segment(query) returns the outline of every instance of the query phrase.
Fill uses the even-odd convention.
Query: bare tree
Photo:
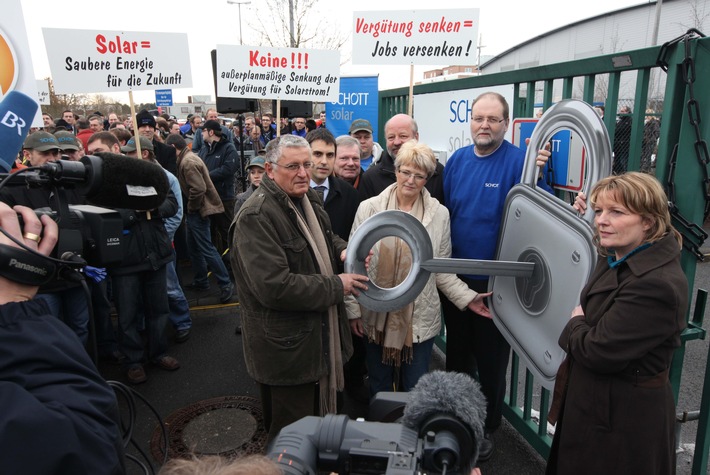
[[[710,12],[707,11],[707,2],[704,0],[688,0],[686,3],[688,4],[689,18],[689,23],[680,23],[679,25],[685,30],[692,28],[702,31],[710,16]]]
[[[340,50],[348,38],[348,34],[330,22],[323,14],[319,6],[320,0],[290,0],[286,2],[282,0],[264,0],[257,3],[256,12],[251,21],[248,22],[249,26],[261,36],[259,43],[273,47],[285,47],[336,50]]]

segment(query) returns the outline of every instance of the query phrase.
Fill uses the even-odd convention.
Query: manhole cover
[[[264,429],[260,402],[253,398],[242,396],[227,396],[198,401],[169,415],[164,422],[167,433],[169,458],[184,458],[193,455],[219,455],[231,459],[246,455],[263,453],[266,446],[267,434]],[[155,460],[162,463],[164,459],[164,442],[161,427],[157,425],[151,438],[151,453]]]

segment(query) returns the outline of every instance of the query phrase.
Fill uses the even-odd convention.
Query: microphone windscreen
[[[95,156],[86,156],[81,159],[87,166],[86,198],[92,204],[99,206],[111,208],[120,208],[136,210],[152,210],[159,207],[165,200],[170,190],[169,183],[164,169],[159,165],[140,159],[112,153],[100,153]]]
[[[28,134],[30,127],[39,107],[36,101],[21,92],[15,91],[10,91],[3,99],[0,103],[0,144],[2,145],[0,149],[0,166],[5,173],[10,172],[14,162]]]
[[[405,408],[402,421],[403,425],[418,431],[426,419],[435,414],[447,414],[455,417],[469,428],[475,441],[481,441],[484,436],[484,426],[486,414],[486,400],[481,391],[479,383],[469,376],[462,373],[439,371],[433,371],[422,376],[410,393],[410,399]]]

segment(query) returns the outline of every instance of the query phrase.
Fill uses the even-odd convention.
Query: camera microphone
[[[5,174],[10,172],[19,152],[22,148],[23,143],[29,132],[31,124],[37,112],[39,106],[36,101],[21,92],[15,91],[10,91],[3,99],[0,103],[0,144],[2,144],[0,151],[0,167]]]
[[[170,190],[170,186],[165,171],[161,166],[151,162],[118,154],[108,153],[100,153],[95,156],[83,156],[81,162],[87,167],[87,183],[83,189],[89,202],[97,206],[138,210],[151,210],[159,207],[165,200]]]
[[[420,437],[424,437],[425,445],[424,452],[425,464],[441,472],[445,465],[448,471],[454,468],[459,473],[469,473],[474,467],[479,455],[480,443],[484,436],[484,425],[486,414],[486,401],[480,389],[480,385],[468,375],[461,373],[434,371],[421,377],[411,392],[409,400],[404,410],[402,424],[417,431]]]
[[[167,197],[170,187],[163,167],[150,162],[113,153],[101,153],[97,155],[85,155],[79,162],[62,160],[46,163],[39,167],[40,176],[50,177],[55,184],[67,186],[72,184],[82,194],[84,194],[88,202],[96,206],[111,208],[120,208],[136,210],[151,210],[159,207]]]

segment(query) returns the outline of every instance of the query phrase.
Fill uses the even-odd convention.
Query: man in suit
[[[320,194],[323,201],[325,210],[330,218],[333,231],[344,240],[348,238],[360,200],[357,191],[348,183],[333,175],[336,153],[336,142],[332,133],[325,128],[318,128],[308,133],[306,140],[310,145],[312,153],[312,158],[314,165],[311,172],[310,186]]]

